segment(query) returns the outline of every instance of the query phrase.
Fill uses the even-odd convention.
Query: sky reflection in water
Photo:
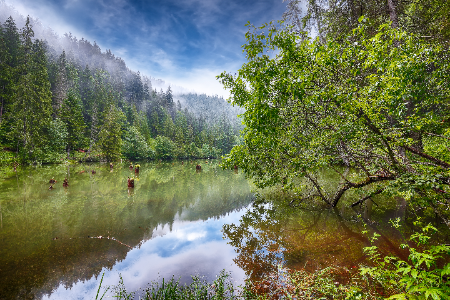
[[[142,162],[139,178],[134,189],[127,190],[127,177],[135,175],[127,164],[117,164],[112,172],[105,164],[43,166],[20,168],[17,173],[7,169],[0,177],[0,277],[0,299],[94,299],[103,273],[105,277],[102,286],[117,285],[121,273],[128,291],[134,291],[159,278],[189,280],[191,275],[203,275],[209,282],[224,269],[232,273],[234,279],[242,282],[244,274],[233,264],[234,251],[222,237],[222,224],[238,221],[253,198],[249,185],[242,174],[220,169],[217,161],[178,162]],[[48,180],[53,177],[58,181],[53,191],[48,190]],[[61,182],[65,177],[69,178],[69,188],[63,188]],[[202,172],[195,172],[196,163],[202,163]]]
[[[180,282],[184,283],[189,281],[191,275],[200,275],[211,281],[224,269],[231,274],[235,282],[242,283],[246,274],[232,260],[237,256],[233,246],[228,245],[221,232],[223,224],[238,223],[240,218],[244,215],[246,210],[239,210],[218,219],[209,219],[205,221],[183,221],[181,216],[176,216],[171,232],[168,225],[160,226],[153,231],[153,238],[145,242],[141,246],[129,251],[125,259],[117,263],[112,270],[102,269],[105,273],[102,286],[118,285],[120,279],[119,274],[121,275],[128,291],[135,291],[145,287],[149,282],[163,278],[170,279],[173,275],[177,279],[181,277]],[[93,277],[89,280],[84,282],[78,282],[71,288],[66,289],[64,285],[60,285],[51,296],[42,299],[95,299],[101,276],[97,278]]]

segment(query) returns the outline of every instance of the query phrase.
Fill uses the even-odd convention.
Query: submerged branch
[[[328,204],[331,204],[329,200],[324,196],[320,187],[316,180],[313,179],[311,175],[307,174],[309,173],[305,171],[305,175],[312,183],[316,189],[318,193],[322,200]]]

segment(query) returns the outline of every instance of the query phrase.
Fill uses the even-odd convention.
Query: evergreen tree
[[[51,98],[50,83],[48,79],[47,66],[47,60],[44,45],[42,41],[36,40],[33,44],[32,39],[34,34],[28,17],[27,22],[21,33],[22,44],[19,70],[20,74],[19,80],[15,89],[15,100],[12,104],[12,109],[13,113],[9,116],[14,120],[11,134],[17,144],[17,149],[23,160],[34,160],[38,159],[37,155],[32,152],[46,143],[45,130],[49,125],[51,113]]]
[[[164,94],[164,103],[163,105],[166,110],[170,113],[173,118],[174,116],[174,104],[172,92],[170,85],[167,90]]]
[[[66,99],[69,88],[69,80],[67,72],[67,64],[65,51],[63,51],[58,60],[56,65],[57,69],[54,88],[53,89],[53,108],[55,115],[59,115],[59,112],[63,103],[64,99]]]
[[[4,24],[0,24],[0,143],[4,144],[8,144],[8,134],[11,130],[11,124],[13,120],[7,117],[8,113],[11,109],[11,103],[14,98],[14,91],[18,78],[18,60],[20,48],[20,36],[14,20],[10,16]]]
[[[62,120],[66,126],[68,134],[67,142],[65,146],[67,152],[67,156],[70,157],[70,152],[72,149],[76,149],[85,145],[84,131],[86,127],[85,123],[83,118],[82,109],[79,98],[74,91],[69,91],[66,98],[62,104],[60,116]]]
[[[14,68],[19,65],[19,59],[21,44],[20,36],[19,31],[12,17],[9,17],[5,22],[3,26],[3,33],[2,40],[4,41],[4,45],[6,49],[9,54],[9,56],[6,62],[10,67]]]
[[[129,102],[131,105],[135,105],[136,107],[140,107],[145,97],[144,88],[144,86],[142,82],[141,77],[139,72],[135,73],[132,73],[130,82],[127,90],[129,95]]]
[[[122,126],[125,120],[125,116],[122,112],[112,105],[111,105],[107,113],[105,118],[104,123],[99,133],[99,137],[96,146],[101,151],[103,156],[109,161],[115,161],[119,159],[121,155],[122,145]]]
[[[103,53],[98,45],[83,39],[78,40],[70,34],[66,34],[62,43],[63,49],[57,49],[41,41],[35,40],[32,26],[29,17],[23,30],[18,30],[13,19],[9,17],[4,24],[0,24],[0,145],[18,150],[23,161],[28,162],[32,160],[50,161],[59,159],[65,150],[70,157],[71,150],[89,145],[89,152],[93,149],[107,149],[107,138],[105,133],[111,125],[111,111],[127,115],[129,130],[121,138],[132,140],[129,132],[138,130],[139,134],[133,134],[134,141],[144,141],[152,147],[155,143],[152,137],[163,136],[175,143],[176,148],[170,157],[184,157],[189,151],[187,144],[195,142],[197,149],[205,144],[211,147],[220,144],[223,137],[219,131],[221,127],[210,125],[218,121],[217,114],[209,113],[226,101],[204,95],[190,95],[187,107],[200,107],[201,114],[195,114],[183,108],[179,100],[175,105],[171,86],[165,91],[158,92],[152,88],[150,79],[137,72],[130,71],[123,60],[117,57],[109,50]],[[121,130],[125,128],[126,121],[121,123]],[[105,152],[117,153],[117,149]],[[108,155],[110,160],[115,155]]]

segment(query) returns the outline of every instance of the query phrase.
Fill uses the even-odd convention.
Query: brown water
[[[330,266],[338,268],[342,274],[339,280],[343,284],[347,283],[352,273],[358,272],[360,265],[371,265],[370,258],[363,252],[364,247],[376,245],[383,255],[395,256],[407,262],[409,253],[399,245],[405,243],[412,232],[422,229],[413,224],[419,216],[423,224],[432,223],[440,231],[434,234],[431,243],[440,244],[450,244],[450,229],[430,211],[413,211],[402,198],[373,197],[375,202],[369,201],[360,207],[351,208],[350,204],[354,202],[351,196],[336,209],[326,209],[319,203],[306,203],[295,208],[288,204],[291,200],[287,194],[284,199],[277,193],[268,193],[258,198],[238,223],[224,225],[224,235],[231,240],[230,244],[234,246],[238,255],[233,261],[245,271],[247,280],[252,281],[255,293],[264,293],[273,292],[279,285],[286,273],[298,270],[304,270],[311,273]],[[389,221],[397,218],[401,226],[395,229]],[[374,233],[380,235],[376,241],[372,240]]]

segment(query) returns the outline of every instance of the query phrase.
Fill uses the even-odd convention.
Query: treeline
[[[198,110],[175,101],[170,87],[165,91],[153,89],[150,79],[128,69],[124,61],[107,50],[104,54],[98,45],[83,39],[78,40],[69,33],[63,39],[64,50],[34,37],[32,22],[28,16],[24,28],[18,30],[14,18],[10,17],[0,25],[0,142],[4,151],[0,159],[12,158],[21,163],[36,162],[49,163],[76,156],[85,151],[83,158],[89,160],[105,159],[111,162],[122,157],[133,159],[215,158],[227,153],[235,145],[241,126],[236,118],[230,117],[224,106],[221,112]],[[216,96],[207,98],[210,103],[226,103],[223,99]],[[188,94],[184,102],[193,103],[191,98],[207,96]]]

